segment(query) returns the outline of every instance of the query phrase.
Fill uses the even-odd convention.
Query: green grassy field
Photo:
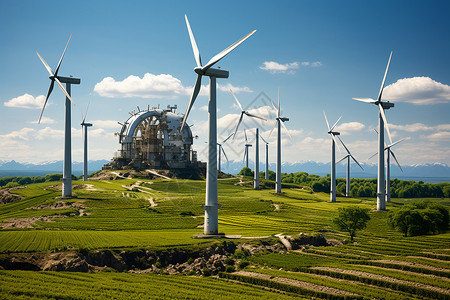
[[[102,298],[106,295],[114,295],[118,298],[231,298],[255,298],[314,297],[332,299],[356,298],[377,299],[450,299],[450,233],[406,238],[387,225],[388,212],[370,212],[371,219],[365,229],[357,233],[356,243],[330,247],[313,247],[300,252],[276,253],[262,253],[246,258],[252,264],[242,273],[227,273],[218,278],[206,278],[193,276],[117,273],[88,273],[13,271],[0,271],[0,298],[68,298],[72,299],[91,298]],[[205,182],[185,180],[147,180],[128,179],[113,181],[89,181],[87,188],[82,181],[74,182],[76,198],[69,201],[82,204],[85,215],[79,215],[77,207],[61,209],[28,209],[42,205],[53,205],[60,194],[55,182],[34,184],[13,192],[25,197],[23,200],[0,205],[0,223],[15,218],[30,218],[39,216],[64,215],[49,222],[37,221],[28,229],[10,228],[0,230],[0,253],[60,251],[82,249],[124,249],[141,248],[152,249],[211,245],[211,240],[192,239],[193,234],[202,233]],[[263,236],[281,233],[294,236],[301,232],[308,234],[322,233],[326,238],[348,239],[348,235],[335,229],[331,223],[339,208],[353,205],[371,209],[376,207],[375,199],[338,198],[336,203],[330,203],[328,194],[311,192],[297,188],[286,189],[279,195],[268,189],[256,191],[248,187],[238,185],[239,178],[219,180],[219,231],[232,235]],[[387,205],[388,210],[394,210],[416,199],[396,199]],[[450,199],[431,199],[448,206]],[[320,292],[313,285],[321,286]],[[152,207],[150,199],[157,205]]]

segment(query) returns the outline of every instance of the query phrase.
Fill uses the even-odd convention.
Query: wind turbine
[[[263,141],[264,141],[266,150],[265,163],[265,179],[268,180],[269,178],[268,169],[269,171],[268,160],[268,144],[269,144],[262,136],[262,135],[260,136]]]
[[[348,149],[340,138],[341,137],[337,136],[341,143],[345,149],[347,153],[347,155],[345,156],[337,162],[335,163],[338,164],[345,159],[347,159],[347,164],[346,183],[346,197],[349,197],[350,195],[350,158],[354,160],[362,170],[364,170],[363,168],[354,157],[350,152],[349,149]]]
[[[194,69],[194,72],[197,73],[197,79],[183,119],[180,131],[181,132],[191,109],[199,93],[201,86],[201,80],[204,75],[210,77],[210,94],[208,110],[209,134],[206,192],[205,203],[204,207],[205,211],[204,232],[205,235],[218,235],[218,211],[219,207],[218,203],[217,184],[217,121],[216,98],[216,78],[228,78],[229,72],[225,70],[210,68],[228,54],[253,34],[256,30],[251,32],[218,54],[212,58],[206,65],[202,66],[200,54],[186,14],[185,19],[194,55],[197,65]]]
[[[222,143],[217,143],[217,144],[219,147],[218,153],[219,151],[218,160],[218,170],[220,173],[221,169],[221,154],[223,153],[228,163],[228,159],[226,154],[223,148],[223,145],[235,134],[232,134],[226,138]]]
[[[335,165],[336,167],[335,156],[335,146],[337,143],[335,137],[340,135],[340,133],[336,131],[332,131],[340,120],[342,116],[337,120],[331,128],[330,127],[328,120],[326,116],[325,111],[323,111],[326,122],[328,129],[328,134],[330,134],[331,138],[331,174],[330,195],[330,202],[336,202],[336,170]]]
[[[274,128],[277,127],[277,152],[276,173],[276,184],[275,189],[276,193],[281,193],[281,124],[287,132],[291,139],[292,139],[292,137],[284,124],[285,121],[289,121],[289,118],[280,116],[280,97],[279,88],[278,90],[278,104],[277,109],[272,101],[271,100],[272,105],[277,112],[277,118],[276,118],[274,126],[271,131],[269,135],[269,138]]]
[[[248,143],[248,141],[245,129],[244,128],[245,144],[244,146],[245,148],[243,161],[247,162],[246,163],[246,167],[248,168],[248,158],[249,152],[248,148],[251,147],[252,147],[252,145]]]
[[[391,51],[389,58],[383,79],[378,96],[376,100],[369,98],[353,98],[353,99],[364,102],[368,103],[372,103],[378,106],[379,110],[379,124],[378,147],[378,166],[377,189],[377,211],[386,210],[385,197],[385,181],[384,174],[385,176],[384,153],[384,126],[386,126],[386,130],[391,144],[392,144],[392,140],[389,129],[384,110],[389,108],[394,107],[394,104],[389,102],[382,102],[382,95],[389,66],[392,55]]]
[[[254,180],[254,188],[255,190],[259,190],[259,130],[260,129],[256,128],[256,133],[255,158]]]
[[[241,111],[240,117],[234,133],[235,136],[238,130],[239,126],[241,123],[245,114],[246,115],[249,117],[256,118],[266,121],[267,121],[265,118],[252,114],[245,110],[244,110],[242,106],[235,95],[231,89],[230,90],[230,91],[234,97]]]
[[[390,203],[390,156],[391,154],[403,174],[403,171],[394,153],[390,148],[404,140],[411,138],[409,136],[407,137],[402,139],[387,146],[385,144],[385,146],[384,150],[387,151],[387,158],[386,163],[387,167],[386,172],[386,201]],[[373,154],[369,159],[373,158],[377,153]]]
[[[66,96],[65,107],[65,132],[63,172],[62,194],[62,198],[72,198],[72,176],[71,153],[71,110],[70,101],[75,105],[71,97],[71,84],[80,84],[81,79],[70,77],[66,77],[58,76],[59,69],[72,35],[70,35],[69,39],[62,54],[62,55],[54,72],[37,51],[35,51],[50,75],[49,78],[51,81],[38,123],[40,123],[46,104],[56,82],[57,84]],[[62,82],[66,84],[66,89],[62,86]]]
[[[89,104],[88,104],[85,115],[83,116],[82,114],[82,124],[81,122],[84,147],[84,155],[83,174],[83,181],[88,181],[88,154],[87,141],[88,143],[87,135],[88,127],[94,126],[93,125],[93,124],[85,122],[86,117],[88,112]]]

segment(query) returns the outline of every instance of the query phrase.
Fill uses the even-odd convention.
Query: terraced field
[[[235,272],[224,272],[215,277],[100,272],[92,273],[17,271],[0,270],[0,299],[28,298],[96,299],[114,296],[118,298],[237,298],[241,299],[266,298],[379,299],[450,299],[450,233],[406,238],[387,226],[387,212],[370,212],[371,219],[366,229],[358,233],[354,244],[349,243],[331,247],[313,247],[285,252],[262,252],[242,258],[236,255],[235,260],[250,262],[248,266]],[[192,239],[193,234],[202,233],[205,182],[200,181],[178,180],[145,180],[128,179],[113,181],[75,182],[74,194],[78,197],[69,201],[82,206],[75,206],[53,209],[60,192],[54,183],[33,184],[13,192],[26,197],[22,200],[0,205],[0,222],[4,224],[27,220],[31,228],[10,227],[0,230],[0,255],[11,255],[10,253],[39,253],[104,249],[165,249],[189,247],[206,247],[215,242],[210,240]],[[310,192],[299,188],[285,189],[280,196],[269,190],[257,191],[239,184],[239,178],[219,180],[219,202],[222,207],[219,213],[219,229],[227,234],[247,237],[270,236],[277,234],[296,236],[301,232],[308,234],[322,233],[327,239],[348,240],[347,234],[336,230],[332,224],[332,218],[337,215],[337,208],[353,205],[374,209],[375,199],[338,198],[338,203],[330,203],[328,194]],[[392,211],[413,199],[396,199],[387,208]],[[450,199],[431,199],[448,205]],[[232,241],[239,243],[254,241],[242,238]],[[35,219],[46,215],[52,219]]]

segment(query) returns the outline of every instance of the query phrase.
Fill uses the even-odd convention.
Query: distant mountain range
[[[426,182],[433,182],[450,181],[450,166],[440,163],[428,163],[426,164],[406,165],[402,166],[404,173],[395,165],[391,165],[391,177],[395,178],[417,180],[422,180]],[[41,176],[50,173],[62,173],[63,165],[63,161],[55,161],[36,164],[30,163],[20,163],[13,160],[11,161],[0,161],[0,177],[9,176]],[[330,173],[330,163],[324,163],[312,161],[305,162],[283,163],[282,172],[288,173],[303,172],[324,176]],[[376,178],[377,174],[377,164],[368,164],[362,163],[364,170],[363,172],[356,164],[352,164],[351,169],[351,176],[359,178]],[[236,174],[245,166],[241,161],[231,161],[228,163],[223,163],[222,170],[227,173]],[[89,172],[101,170],[103,165],[110,161],[107,160],[94,160],[89,162]],[[83,168],[83,162],[73,162],[72,168],[74,175],[81,175]],[[337,177],[345,177],[346,171],[346,163],[341,163],[336,166]],[[269,169],[275,171],[275,164],[270,164]],[[260,164],[260,172],[265,170],[264,164]],[[251,160],[249,163],[250,168],[254,169],[254,164]],[[435,178],[435,180],[427,180],[427,178]]]
[[[13,160],[9,161],[0,161],[0,177],[11,176],[40,176],[51,173],[62,173],[63,167],[63,161],[54,161],[41,163],[37,164],[29,163],[20,163]],[[93,161],[89,161],[89,172],[93,172],[102,169],[103,165],[109,162],[108,160],[97,160]],[[72,167],[72,173],[78,176],[82,174],[83,170],[83,162],[73,162]]]
[[[448,165],[440,163],[428,163],[426,164],[405,165],[401,166],[404,172],[403,174],[397,165],[391,165],[391,178],[418,180],[422,180],[430,182],[430,180],[423,180],[426,178],[441,178],[441,180],[437,179],[435,181],[437,182],[450,180],[450,168]],[[304,161],[306,162],[284,163],[282,165],[282,172],[286,173],[305,172],[322,176],[325,176],[331,172],[331,163],[324,163],[312,161]],[[359,178],[377,178],[377,164],[369,164],[361,163],[364,171],[359,168],[356,164],[351,164],[351,176]],[[245,166],[241,161],[230,161],[227,166],[226,162],[222,166],[223,171],[227,173],[236,174]],[[346,163],[342,162],[336,166],[337,177],[346,177]],[[276,165],[274,164],[269,164],[269,169],[275,171]],[[254,169],[254,163],[249,161],[249,167]],[[260,166],[260,171],[264,171],[265,167],[262,163]]]

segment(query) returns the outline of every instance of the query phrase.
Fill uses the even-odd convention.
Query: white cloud
[[[250,87],[243,86],[245,87],[239,87],[231,85],[233,84],[228,83],[224,85],[218,84],[217,85],[218,90],[225,92],[230,92],[230,89],[236,94],[243,92],[247,92],[250,93],[254,91],[249,88]],[[209,84],[208,87],[209,89]]]
[[[338,131],[342,133],[357,132],[364,130],[365,126],[365,125],[359,122],[348,122],[337,126],[336,131]]]
[[[424,137],[431,140],[438,141],[450,141],[450,132],[448,131],[444,131],[442,132],[438,132]]]
[[[35,139],[40,140],[44,139],[60,138],[64,137],[64,130],[62,130],[52,129],[52,128],[47,126],[48,127],[38,130],[34,136]]]
[[[260,69],[268,71],[271,73],[282,73],[293,74],[295,73],[294,69],[295,70],[299,68],[299,64],[298,62],[294,62],[285,64],[281,64],[277,62],[271,61],[265,61],[267,62],[263,62],[263,64],[264,65],[260,66]]]
[[[137,76],[131,75],[122,81],[117,81],[111,77],[107,77],[95,85],[94,90],[96,92],[101,96],[110,98],[129,97],[152,98],[175,98],[181,95],[189,95],[191,88],[183,86],[180,80],[169,74],[164,74],[156,75],[149,73],[147,73],[141,78]]]
[[[94,90],[97,93],[101,96],[111,98],[131,97],[148,98],[168,98],[172,99],[181,96],[187,96],[191,95],[193,91],[193,87],[184,86],[179,79],[169,74],[162,74],[156,75],[149,73],[147,73],[141,78],[137,76],[131,75],[121,81],[117,81],[111,77],[107,77],[95,85]],[[246,92],[253,92],[249,87],[238,87],[228,83],[224,85],[218,85],[218,90],[228,92],[231,88],[235,93]],[[205,96],[209,95],[209,85],[201,85],[200,95]]]
[[[29,109],[42,109],[43,106],[45,101],[45,96],[43,95],[37,96],[36,98],[26,93],[26,94],[23,95],[15,98],[10,99],[10,100],[5,102],[4,105],[8,107],[26,108]]]
[[[450,124],[442,124],[435,126],[429,126],[422,123],[415,123],[411,124],[401,125],[389,124],[389,128],[408,132],[416,132],[429,131],[450,130]]]
[[[294,62],[285,64],[281,64],[277,62],[273,61],[265,61],[260,67],[260,69],[268,71],[273,74],[277,73],[294,74],[295,74],[295,70],[299,68],[300,64],[303,67],[318,67],[322,66],[322,63],[318,61],[314,62],[307,62],[307,61],[299,63],[298,62]]]
[[[94,120],[89,122],[90,123],[92,123],[94,127],[106,129],[116,129],[121,128],[121,125],[118,124],[117,121],[111,120]]]
[[[42,117],[41,122],[40,120],[40,124],[52,124],[56,123],[56,121],[50,118],[46,117]],[[33,124],[38,124],[38,120],[33,121],[27,122]]]
[[[448,103],[450,100],[450,86],[435,81],[428,77],[415,77],[411,78],[407,78],[401,79],[394,83],[388,86],[384,89],[383,98],[387,100],[399,102],[406,102],[418,105],[427,105],[441,103]]]

